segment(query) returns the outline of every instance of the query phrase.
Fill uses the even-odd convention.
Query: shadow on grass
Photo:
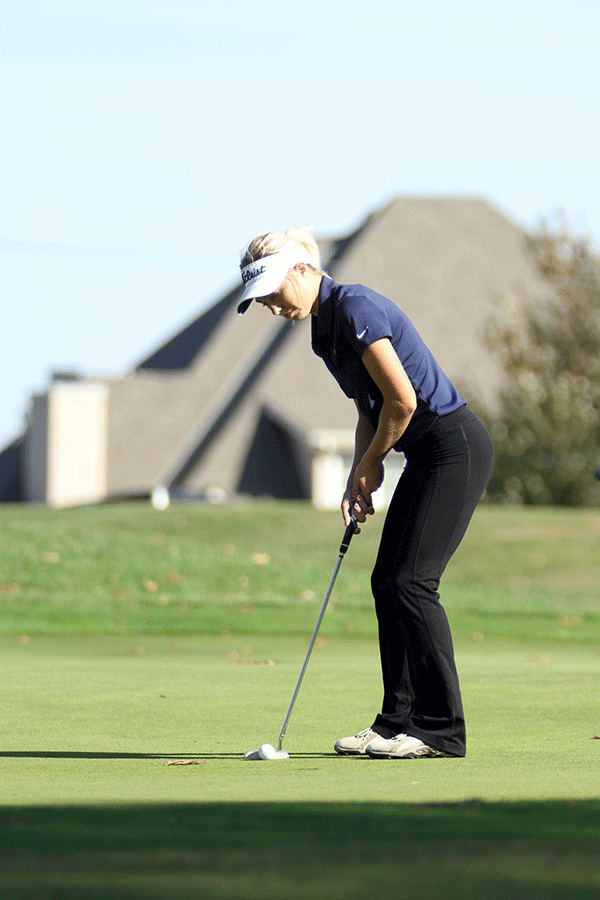
[[[387,893],[418,891],[420,897],[444,896],[445,900],[493,900],[507,898],[591,900],[598,897],[600,885],[600,801],[491,803],[474,800],[457,803],[426,804],[320,803],[170,803],[80,806],[0,807],[0,900],[38,900],[83,897],[87,900],[156,897],[183,900],[187,898],[277,900],[350,900]]]
[[[224,753],[209,754],[185,753],[180,752],[171,754],[159,753],[108,752],[95,751],[91,752],[75,751],[0,751],[0,758],[59,759],[99,759],[115,760],[126,759],[169,759],[180,758],[195,759],[216,758],[220,759],[235,758],[240,758],[240,754]]]
[[[179,759],[206,760],[211,759],[230,760],[243,760],[245,755],[241,752],[232,753],[222,752],[195,753],[175,752],[171,754],[161,753],[150,753],[83,751],[39,751],[0,751],[0,758],[56,759],[105,759],[109,760],[144,759],[153,760],[168,759]],[[336,753],[298,753],[294,752],[293,757],[299,759],[312,759],[337,758]]]

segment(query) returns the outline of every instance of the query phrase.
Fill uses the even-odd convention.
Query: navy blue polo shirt
[[[312,318],[312,347],[314,352],[322,358],[346,395],[356,401],[359,411],[367,417],[376,431],[383,400],[381,393],[362,362],[362,355],[368,346],[383,338],[389,338],[415,391],[417,399],[417,407],[406,430],[393,449],[403,451],[429,430],[436,420],[455,411],[466,404],[442,370],[409,319],[396,304],[374,291],[362,285],[340,285],[325,275],[321,282],[318,298],[318,315]]]

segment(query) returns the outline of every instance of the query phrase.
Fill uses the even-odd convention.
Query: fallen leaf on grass
[[[551,659],[547,656],[540,656],[530,660],[530,664],[533,669],[538,668],[539,666],[547,664]]]
[[[559,623],[562,627],[571,628],[577,628],[582,626],[583,622],[581,618],[574,616],[567,616],[560,619]]]
[[[227,654],[231,665],[250,666],[258,666],[262,665],[269,666],[276,666],[276,661],[269,659],[262,661],[249,659],[240,657],[238,652],[234,650],[230,650]],[[247,652],[245,647],[243,652]],[[248,651],[251,652],[251,647]]]
[[[207,763],[203,760],[189,760],[183,759],[181,760],[170,760],[164,763],[165,766],[180,765],[202,765]]]
[[[175,584],[181,584],[184,580],[183,576],[177,571],[173,571],[169,573],[168,578],[169,582]]]
[[[270,562],[270,558],[269,554],[265,553],[254,553],[252,557],[253,563],[256,565],[268,565]]]
[[[231,661],[231,665],[248,666],[258,666],[262,665],[269,666],[274,666],[276,665],[275,661],[270,659],[263,661],[259,661],[244,659],[236,659]]]
[[[60,562],[60,554],[54,551],[50,551],[44,553],[42,558],[44,562],[48,563],[52,563],[52,564]]]

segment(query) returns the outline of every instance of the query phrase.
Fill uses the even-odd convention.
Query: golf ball
[[[275,749],[272,745],[267,743],[260,746],[258,752],[261,759],[274,759],[276,753]]]
[[[162,486],[158,486],[153,489],[151,497],[151,502],[155,509],[160,510],[164,510],[168,508],[170,501],[169,493],[166,487]]]

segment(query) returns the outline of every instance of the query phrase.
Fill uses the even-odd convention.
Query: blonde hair
[[[272,255],[282,251],[302,247],[307,251],[311,261],[310,266],[322,275],[320,252],[313,234],[313,225],[308,225],[301,228],[291,227],[286,233],[274,232],[269,232],[258,236],[250,243],[242,255],[240,266],[242,268],[249,264],[266,256]]]

